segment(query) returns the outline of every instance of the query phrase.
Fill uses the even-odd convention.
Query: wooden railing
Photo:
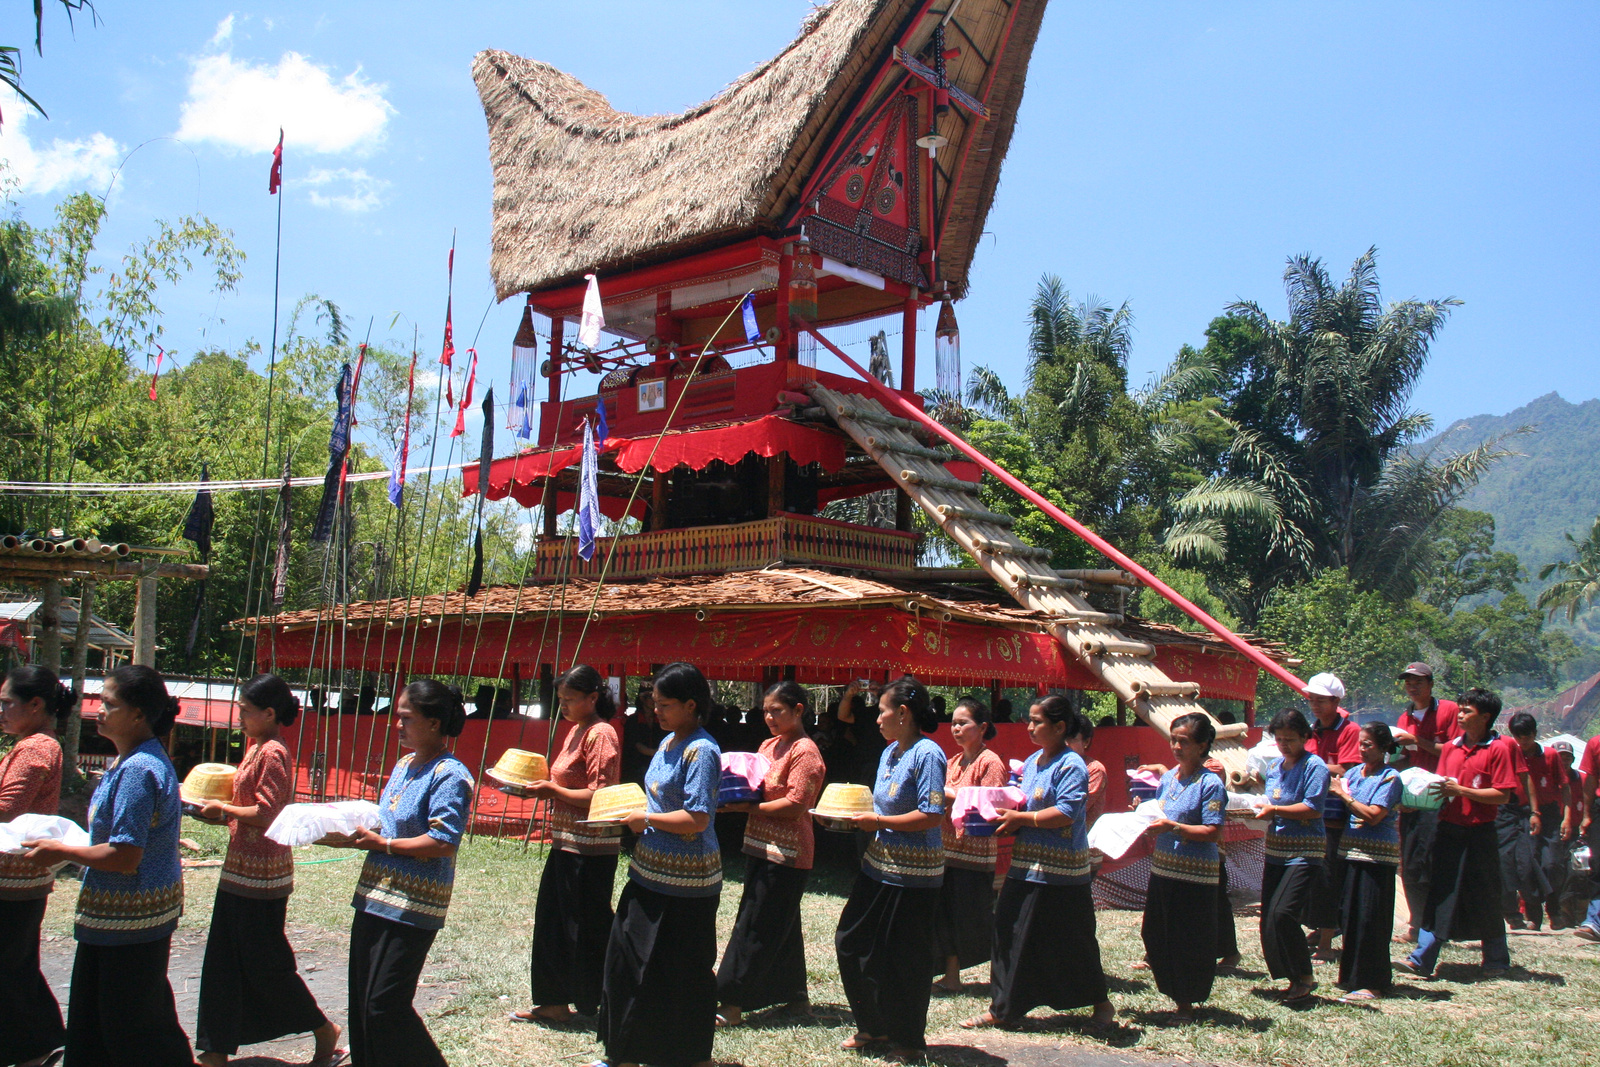
[[[703,574],[758,569],[777,563],[810,563],[878,570],[909,570],[916,567],[920,538],[918,534],[864,526],[816,517],[785,514],[761,521],[733,525],[677,529],[597,539],[595,554],[587,563],[577,556],[577,538],[542,539],[538,547],[537,578],[597,577],[603,569],[609,577]],[[612,540],[618,542],[612,556]]]

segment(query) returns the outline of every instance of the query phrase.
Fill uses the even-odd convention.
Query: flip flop
[[[1359,989],[1350,992],[1338,998],[1339,1002],[1349,1004],[1362,1003],[1372,1001],[1378,999],[1377,995],[1372,991],[1364,989]]]
[[[339,1067],[348,1062],[350,1053],[348,1048],[336,1048],[326,1061],[312,1060],[307,1067]]]
[[[986,1011],[980,1014],[961,1021],[957,1024],[960,1028],[970,1030],[990,1027],[999,1025],[999,1020],[995,1019],[991,1012]]]
[[[730,1022],[725,1015],[719,1012],[715,1017],[715,1024],[718,1029],[725,1029],[738,1027],[744,1025],[743,1016],[737,1021]]]

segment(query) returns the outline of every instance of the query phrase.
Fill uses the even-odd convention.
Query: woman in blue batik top
[[[697,668],[682,662],[663,667],[654,680],[653,697],[659,723],[666,732],[645,774],[646,808],[629,814],[626,824],[638,837],[607,945],[598,1030],[610,1067],[631,1067],[643,1063],[685,1067],[711,1063],[717,1003],[716,966],[716,919],[722,878],[721,855],[713,824],[721,773],[720,750],[703,725],[715,708],[708,683]]]
[[[1092,732],[1090,721],[1063,696],[1051,695],[1031,705],[1027,722],[1029,737],[1040,748],[1024,764],[1021,788],[1027,803],[1023,810],[1003,810],[998,833],[1016,833],[1012,861],[995,910],[990,1009],[960,1024],[965,1028],[1018,1025],[1030,1009],[1045,1005],[1061,1011],[1093,1005],[1092,1028],[1111,1026],[1115,1015],[1100,962],[1087,837],[1088,769],[1082,757],[1067,742]]]
[[[1203,767],[1216,733],[1211,717],[1198,712],[1177,716],[1169,726],[1169,742],[1178,765],[1164,774],[1156,800],[1164,812],[1145,832],[1156,837],[1141,931],[1146,959],[1159,991],[1173,1000],[1177,1008],[1175,1022],[1192,1022],[1194,1005],[1210,997],[1217,957],[1217,896],[1220,871],[1218,843],[1222,837],[1226,792],[1221,777]]]
[[[1267,802],[1259,816],[1271,820],[1265,838],[1260,933],[1264,957],[1273,978],[1291,982],[1284,995],[1285,1003],[1304,1002],[1315,990],[1311,954],[1302,926],[1325,855],[1324,802],[1329,786],[1329,772],[1323,760],[1305,749],[1313,730],[1300,710],[1291,709],[1279,712],[1269,724],[1282,758],[1272,766],[1265,784]]]
[[[92,798],[88,815],[91,845],[73,846],[56,841],[34,842],[28,856],[48,866],[69,861],[87,868],[77,902],[75,932],[78,945],[70,986],[65,1055],[70,1064],[153,1065],[160,1067],[193,1063],[191,1046],[179,1023],[167,972],[171,938],[183,909],[183,887],[178,850],[181,809],[178,778],[160,740],[169,732],[179,709],[159,673],[147,666],[128,665],[110,672],[104,684],[98,733],[117,747],[117,759],[107,769]]]
[[[1340,999],[1348,1003],[1366,1002],[1387,991],[1393,983],[1390,943],[1393,932],[1396,874],[1400,856],[1398,808],[1403,789],[1397,770],[1386,765],[1386,757],[1397,750],[1388,724],[1374,721],[1361,727],[1360,748],[1362,763],[1346,771],[1342,779],[1334,779],[1331,789],[1349,807],[1349,820],[1338,849],[1346,864],[1342,904],[1343,938],[1338,985],[1348,992]]]
[[[453,889],[456,853],[466,824],[473,788],[470,770],[446,748],[464,727],[465,713],[460,690],[429,678],[409,683],[394,705],[400,746],[412,751],[399,760],[379,799],[380,827],[324,843],[368,851],[352,902],[355,912],[351,933],[347,1030],[352,1062],[363,1065],[444,1067],[446,1063],[412,1002],[428,952],[444,922]]]
[[[925,736],[938,726],[926,687],[908,674],[886,688],[879,700],[878,728],[887,743],[880,757],[874,791],[874,814],[856,816],[857,828],[875,833],[838,924],[834,941],[842,981],[858,1032],[842,1044],[845,1049],[885,1048],[886,1053],[912,1055],[925,1048],[926,1019],[931,990],[924,968],[935,952],[934,924],[944,865],[942,834],[947,760],[938,745]]]

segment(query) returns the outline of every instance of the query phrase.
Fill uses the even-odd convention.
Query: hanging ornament
[[[511,403],[507,409],[507,426],[515,431],[516,436],[525,440],[531,436],[531,416],[535,393],[534,384],[539,373],[538,340],[532,318],[531,300],[524,308],[522,319],[513,341],[510,385]]]
[[[946,297],[942,302],[935,333],[935,346],[936,382],[938,391],[959,399],[961,392],[961,370],[959,329],[951,301]]]
[[[818,317],[818,289],[809,241],[803,236],[796,242],[794,260],[789,283],[789,309],[792,316],[810,322],[815,322]]]
[[[579,343],[592,350],[598,347],[600,342],[600,334],[605,325],[603,305],[596,275],[586,273],[587,285],[583,302],[578,337]]]

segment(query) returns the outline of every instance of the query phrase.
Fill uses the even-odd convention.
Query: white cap
[[[1346,694],[1345,686],[1337,676],[1331,673],[1320,673],[1311,678],[1309,682],[1302,691],[1305,695],[1331,697],[1342,700]]]

